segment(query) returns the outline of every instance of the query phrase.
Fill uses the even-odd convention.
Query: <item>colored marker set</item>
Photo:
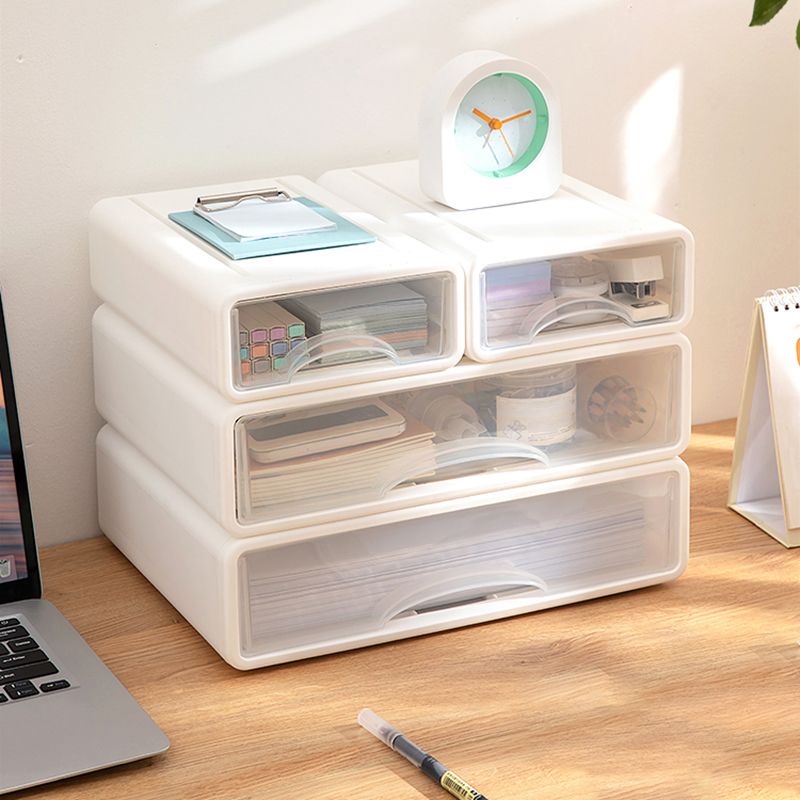
[[[242,379],[281,369],[289,352],[307,340],[305,322],[292,314],[275,301],[263,301],[256,303],[242,305],[238,308],[239,330],[239,354]]]

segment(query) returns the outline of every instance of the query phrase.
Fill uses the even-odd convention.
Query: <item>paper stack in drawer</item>
[[[399,435],[386,439],[266,464],[254,461],[251,454],[249,465],[250,487],[249,497],[252,510],[268,507],[272,513],[278,513],[281,506],[286,505],[289,515],[299,506],[307,509],[324,508],[337,496],[349,496],[354,503],[363,499],[372,500],[378,492],[375,485],[390,484],[400,465],[414,463],[413,477],[424,477],[435,470],[435,459],[433,445],[434,431],[412,418],[407,417],[405,431]]]
[[[424,347],[427,343],[428,329],[427,304],[423,296],[403,284],[382,287],[366,286],[333,292],[312,294],[283,300],[282,304],[299,318],[304,320],[310,333],[315,335],[334,332],[375,336],[390,344],[396,350],[407,350]],[[322,359],[323,363],[345,360],[344,355]]]

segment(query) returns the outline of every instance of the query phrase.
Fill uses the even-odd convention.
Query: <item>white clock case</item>
[[[548,79],[535,66],[495,51],[481,50],[465,53],[448,62],[435,76],[422,105],[419,128],[419,180],[422,191],[432,199],[458,210],[473,209],[540,199],[552,196],[557,191],[562,179],[561,113],[557,97]],[[479,81],[501,71],[522,75],[538,86],[545,98],[549,113],[549,127],[547,137],[540,153],[530,165],[516,174],[502,178],[483,176],[471,169],[458,151],[452,133],[459,104],[468,91]]]

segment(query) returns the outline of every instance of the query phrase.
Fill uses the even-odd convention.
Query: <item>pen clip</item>
[[[194,208],[209,213],[233,208],[247,200],[260,200],[266,203],[291,201],[292,197],[285,191],[272,187],[267,189],[202,196],[197,197]]]

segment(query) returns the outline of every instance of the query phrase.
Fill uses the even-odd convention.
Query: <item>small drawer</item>
[[[233,382],[237,390],[250,393],[277,386],[304,390],[310,386],[330,385],[332,381],[357,383],[417,369],[424,372],[434,363],[451,362],[460,337],[455,333],[454,308],[457,281],[452,273],[442,272],[409,277],[401,281],[362,283],[324,291],[295,293],[248,300],[236,304],[231,311],[231,323],[235,334],[232,358]]]
[[[276,399],[235,405],[220,397],[107,306],[100,307],[93,322],[97,408],[101,414],[234,536],[251,536],[368,515],[674,456],[685,448],[689,434],[690,347],[681,334],[591,347],[492,364],[464,361],[446,373],[364,384],[358,395],[345,388],[294,397],[291,404]]]
[[[491,263],[475,270],[469,287],[471,312],[467,348],[471,356],[482,361],[512,357],[553,348],[547,342],[554,339],[562,346],[588,340],[595,332],[602,336],[611,328],[626,335],[634,335],[649,326],[656,326],[682,316],[685,299],[680,276],[685,273],[686,247],[683,239],[671,239],[632,246],[505,263]]]
[[[232,538],[112,428],[105,427],[98,438],[99,505],[102,529],[231,665],[247,669],[456,627],[602,596],[671,580],[684,571],[688,552],[688,469],[676,459],[572,479],[519,487],[432,506],[419,506],[394,514],[246,539]]]
[[[395,227],[459,261],[467,275],[466,354],[475,361],[488,362],[592,344],[680,331],[688,322],[693,310],[694,243],[691,233],[682,225],[639,209],[626,202],[567,176],[555,196],[532,202],[461,211],[452,210],[424,196],[419,186],[417,161],[334,170],[321,176],[320,183],[356,202]]]
[[[91,281],[97,295],[232,402],[243,402],[444,369],[458,362],[464,351],[464,274],[458,264],[409,236],[390,230],[386,225],[306,179],[296,176],[255,183],[280,187],[291,195],[311,198],[376,236],[375,242],[317,250],[232,260],[170,219],[169,213],[193,208],[196,196],[252,188],[254,183],[172,191],[102,200],[92,210],[90,226]]]

